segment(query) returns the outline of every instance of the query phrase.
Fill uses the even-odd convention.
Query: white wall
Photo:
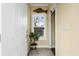
[[[0,5],[0,57],[1,55],[1,3]]]
[[[1,33],[1,2],[0,4],[0,35]]]
[[[2,43],[2,55],[5,56],[23,56],[27,55],[27,47],[26,40],[27,42],[26,37],[26,31],[27,27],[26,29],[27,25],[27,22],[26,24],[27,20],[27,6],[28,8],[27,4],[19,3],[15,4],[17,3],[13,4],[15,3],[10,4],[6,3],[8,4],[2,4],[2,35],[1,39]]]

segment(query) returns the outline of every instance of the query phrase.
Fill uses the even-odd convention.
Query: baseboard
[[[28,57],[31,51],[31,48],[30,48],[27,54]]]
[[[54,57],[55,55],[55,48],[51,48],[52,53],[53,51]]]
[[[43,46],[37,46],[37,48],[48,48],[50,47],[45,45]]]

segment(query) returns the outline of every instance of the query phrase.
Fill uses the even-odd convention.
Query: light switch
[[[64,27],[64,31],[66,32],[70,31],[71,26],[69,25],[71,24],[65,24]]]

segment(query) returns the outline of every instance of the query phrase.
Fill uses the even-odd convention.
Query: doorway
[[[51,49],[55,57],[55,10],[53,11],[51,11]]]

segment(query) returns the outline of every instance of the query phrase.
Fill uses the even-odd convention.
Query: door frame
[[[54,48],[56,47],[52,47],[51,44],[51,10],[53,14],[54,10],[55,12],[55,7],[50,10],[49,11],[48,15],[49,27],[48,26],[49,30],[49,48]]]

